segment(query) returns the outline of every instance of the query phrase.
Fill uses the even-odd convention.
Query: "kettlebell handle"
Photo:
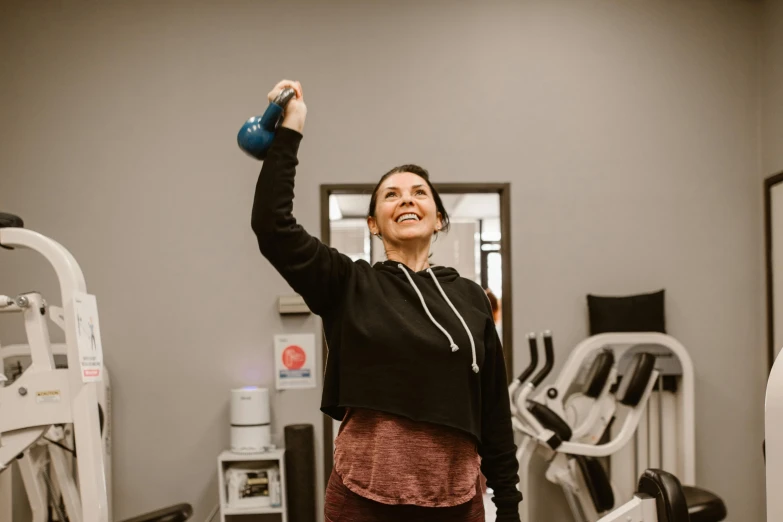
[[[286,88],[274,99],[273,103],[283,108],[285,108],[290,100],[295,94],[295,90],[291,88]]]

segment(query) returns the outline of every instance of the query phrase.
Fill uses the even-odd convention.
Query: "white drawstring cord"
[[[476,355],[475,342],[471,332],[463,318],[449,299],[441,287],[437,278],[429,267],[427,270],[431,276],[444,299],[458,318],[462,324],[469,337],[471,345],[473,361],[472,368],[475,374],[479,372],[479,368],[476,361]]]

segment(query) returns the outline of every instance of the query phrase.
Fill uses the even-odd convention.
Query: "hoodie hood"
[[[439,283],[452,281],[460,277],[458,273],[454,268],[437,266],[427,268],[419,272],[414,272],[405,265],[399,262],[387,260],[376,264],[376,268],[383,271],[389,271],[407,280],[419,298],[421,306],[430,320],[444,335],[452,352],[458,351],[459,347],[455,342],[452,336],[433,316],[420,290],[411,275],[415,274],[432,279],[441,296],[458,319],[467,334],[470,341],[473,362],[471,366],[474,373],[479,373],[477,361],[475,341],[471,332],[462,316],[445,293]]]

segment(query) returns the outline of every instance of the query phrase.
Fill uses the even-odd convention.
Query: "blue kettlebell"
[[[274,138],[275,132],[282,118],[283,113],[286,106],[295,93],[295,89],[289,88],[283,90],[267,108],[263,115],[249,118],[241,128],[237,136],[237,141],[240,149],[257,160],[264,160],[268,150]]]

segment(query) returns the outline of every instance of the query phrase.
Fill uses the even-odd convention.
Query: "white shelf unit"
[[[221,522],[226,522],[226,516],[257,515],[277,514],[282,522],[287,522],[286,480],[285,473],[285,449],[276,449],[260,453],[246,454],[233,453],[229,450],[223,451],[218,457],[218,476]],[[281,492],[281,507],[233,507],[228,505],[225,477],[225,472],[233,464],[239,463],[252,465],[258,463],[267,463],[270,462],[277,462],[279,467]]]

